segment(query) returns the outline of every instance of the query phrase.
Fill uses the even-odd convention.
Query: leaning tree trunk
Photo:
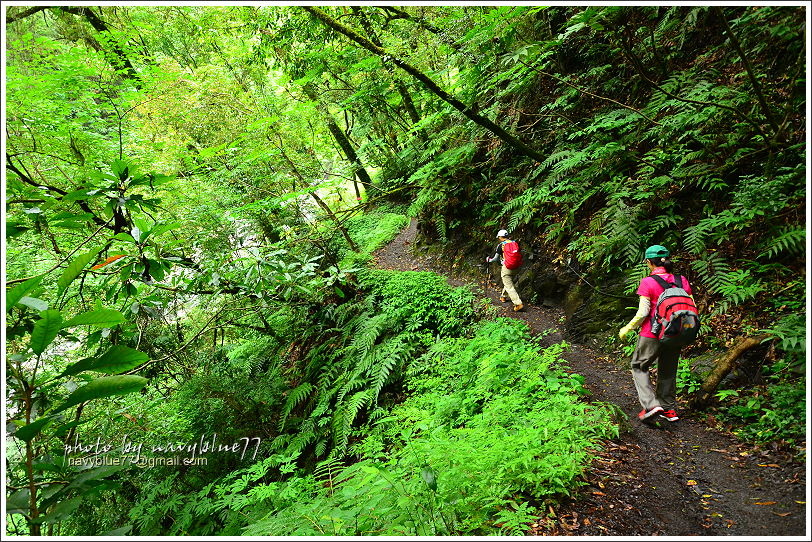
[[[371,179],[356,153],[353,146],[344,132],[337,124],[332,117],[327,117],[326,121],[329,130],[344,153],[347,159],[354,166],[354,175],[353,182],[357,198],[360,202],[361,196],[355,176],[358,178],[367,190],[372,190],[372,184]]]
[[[754,337],[744,337],[739,339],[720,357],[715,360],[713,369],[708,375],[703,383],[697,396],[691,400],[691,406],[697,408],[701,408],[708,405],[713,394],[722,380],[735,368],[737,360],[747,351],[761,344],[766,337],[762,335]]]
[[[353,181],[357,198],[360,202],[361,197],[356,178],[365,186],[366,190],[373,190],[371,178],[361,162],[352,144],[344,131],[338,125],[333,117],[326,109],[319,99],[316,92],[310,86],[305,85],[303,89],[308,98],[316,102],[318,109],[322,112],[328,128],[339,146],[342,150],[348,162],[352,163],[354,176]]]
[[[344,35],[364,48],[388,61],[389,60],[424,84],[434,94],[451,105],[472,121],[488,130],[509,145],[523,154],[539,162],[543,162],[546,157],[489,119],[477,113],[478,108],[476,104],[468,106],[444,90],[428,76],[423,72],[368,40],[329,16],[326,12],[316,7],[304,6],[301,7],[329,27]]]

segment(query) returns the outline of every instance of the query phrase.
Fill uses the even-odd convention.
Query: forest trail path
[[[681,420],[675,423],[664,422],[660,428],[644,425],[635,419],[640,407],[626,363],[583,345],[571,343],[570,351],[564,356],[573,372],[584,375],[590,402],[614,403],[627,417],[620,438],[608,442],[593,463],[587,478],[589,483],[555,510],[555,520],[535,523],[527,535],[704,536],[803,537],[806,533],[806,466],[779,452],[759,449],[739,442],[731,436],[710,426],[701,416],[689,410],[680,409]],[[432,271],[445,276],[454,287],[469,284],[483,288],[483,279],[456,277],[446,262],[414,253],[413,248],[417,231],[415,220],[390,243],[377,252],[375,258],[379,268],[409,271]],[[501,285],[497,276],[484,292],[505,316],[521,319],[528,323],[534,334],[544,334],[542,345],[562,341],[563,310],[553,307],[525,305],[525,312],[514,312],[510,303],[501,303],[498,298]]]

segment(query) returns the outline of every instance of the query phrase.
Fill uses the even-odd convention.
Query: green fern
[[[766,289],[762,282],[752,277],[749,271],[743,270],[737,270],[726,273],[725,278],[725,282],[715,289],[718,293],[722,295],[723,299],[716,312],[721,313],[725,313],[733,306],[741,305],[747,301],[754,299],[757,295]]]
[[[355,393],[343,404],[339,406],[332,422],[334,441],[338,450],[342,451],[346,449],[348,443],[352,425],[358,414],[364,407],[368,405],[371,399],[371,390],[367,389]]]
[[[731,283],[730,276],[730,266],[723,255],[717,252],[708,253],[704,258],[696,260],[692,263],[692,267],[697,273],[703,284],[707,286],[708,290],[712,293],[720,293]]]
[[[358,353],[359,357],[362,358],[366,356],[378,340],[388,325],[390,317],[385,313],[381,313],[371,317],[367,317],[363,316],[357,319],[354,334],[351,345]]]
[[[376,402],[380,393],[393,371],[395,367],[402,363],[402,354],[397,351],[392,351],[376,364],[375,373],[372,379],[372,394]]]
[[[603,214],[605,222],[604,228],[611,247],[617,247],[618,251],[622,256],[623,263],[628,264],[638,262],[642,253],[642,239],[637,229],[638,219],[638,209],[627,205],[618,199],[614,204],[606,208]]]
[[[325,484],[329,489],[331,495],[336,482],[336,476],[346,468],[344,464],[338,457],[332,457],[317,464],[313,472],[315,479]]]
[[[661,237],[659,234],[664,231],[674,228],[683,218],[681,215],[673,214],[673,212],[668,212],[655,218],[647,223],[644,232],[647,238]]]
[[[770,259],[782,253],[787,253],[795,255],[804,253],[806,245],[806,233],[805,228],[799,227],[787,227],[782,229],[780,234],[770,240],[766,245],[765,250],[758,255],[759,260],[765,258]]]
[[[312,383],[308,382],[304,382],[289,392],[286,400],[281,412],[280,419],[278,426],[281,431],[284,428],[287,418],[294,408],[300,404],[315,389]]]

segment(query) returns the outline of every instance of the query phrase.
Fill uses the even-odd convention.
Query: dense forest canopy
[[[698,367],[688,359],[680,371],[681,392],[696,395],[744,439],[802,448],[805,441],[807,8],[801,5],[749,6],[498,6],[40,5],[5,6],[5,312],[7,421],[7,534],[100,535],[515,534],[576,486],[600,440],[620,431],[611,408],[583,403],[582,379],[566,371],[560,357],[566,342],[543,349],[520,323],[499,318],[467,288],[452,288],[434,274],[375,270],[373,254],[414,217],[425,245],[462,269],[480,262],[500,227],[516,233],[532,261],[527,297],[572,299],[574,275],[619,300],[590,333],[611,348],[629,351],[613,334],[644,272],[642,250],[654,242],[672,247],[696,288],[704,332],[688,358],[706,360],[739,348],[726,367]],[[722,381],[745,349],[755,353],[740,368],[751,379]],[[198,463],[165,463],[174,445],[181,452]],[[142,461],[98,462],[119,452]]]

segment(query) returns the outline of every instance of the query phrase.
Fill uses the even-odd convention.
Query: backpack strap
[[[654,279],[659,285],[665,289],[667,289],[671,286],[677,286],[677,284],[667,282],[667,281],[658,275],[654,274],[656,275],[650,275],[650,277]],[[680,276],[676,275],[674,276],[675,280],[679,278],[679,277]],[[681,286],[681,280],[680,282],[680,288]]]

